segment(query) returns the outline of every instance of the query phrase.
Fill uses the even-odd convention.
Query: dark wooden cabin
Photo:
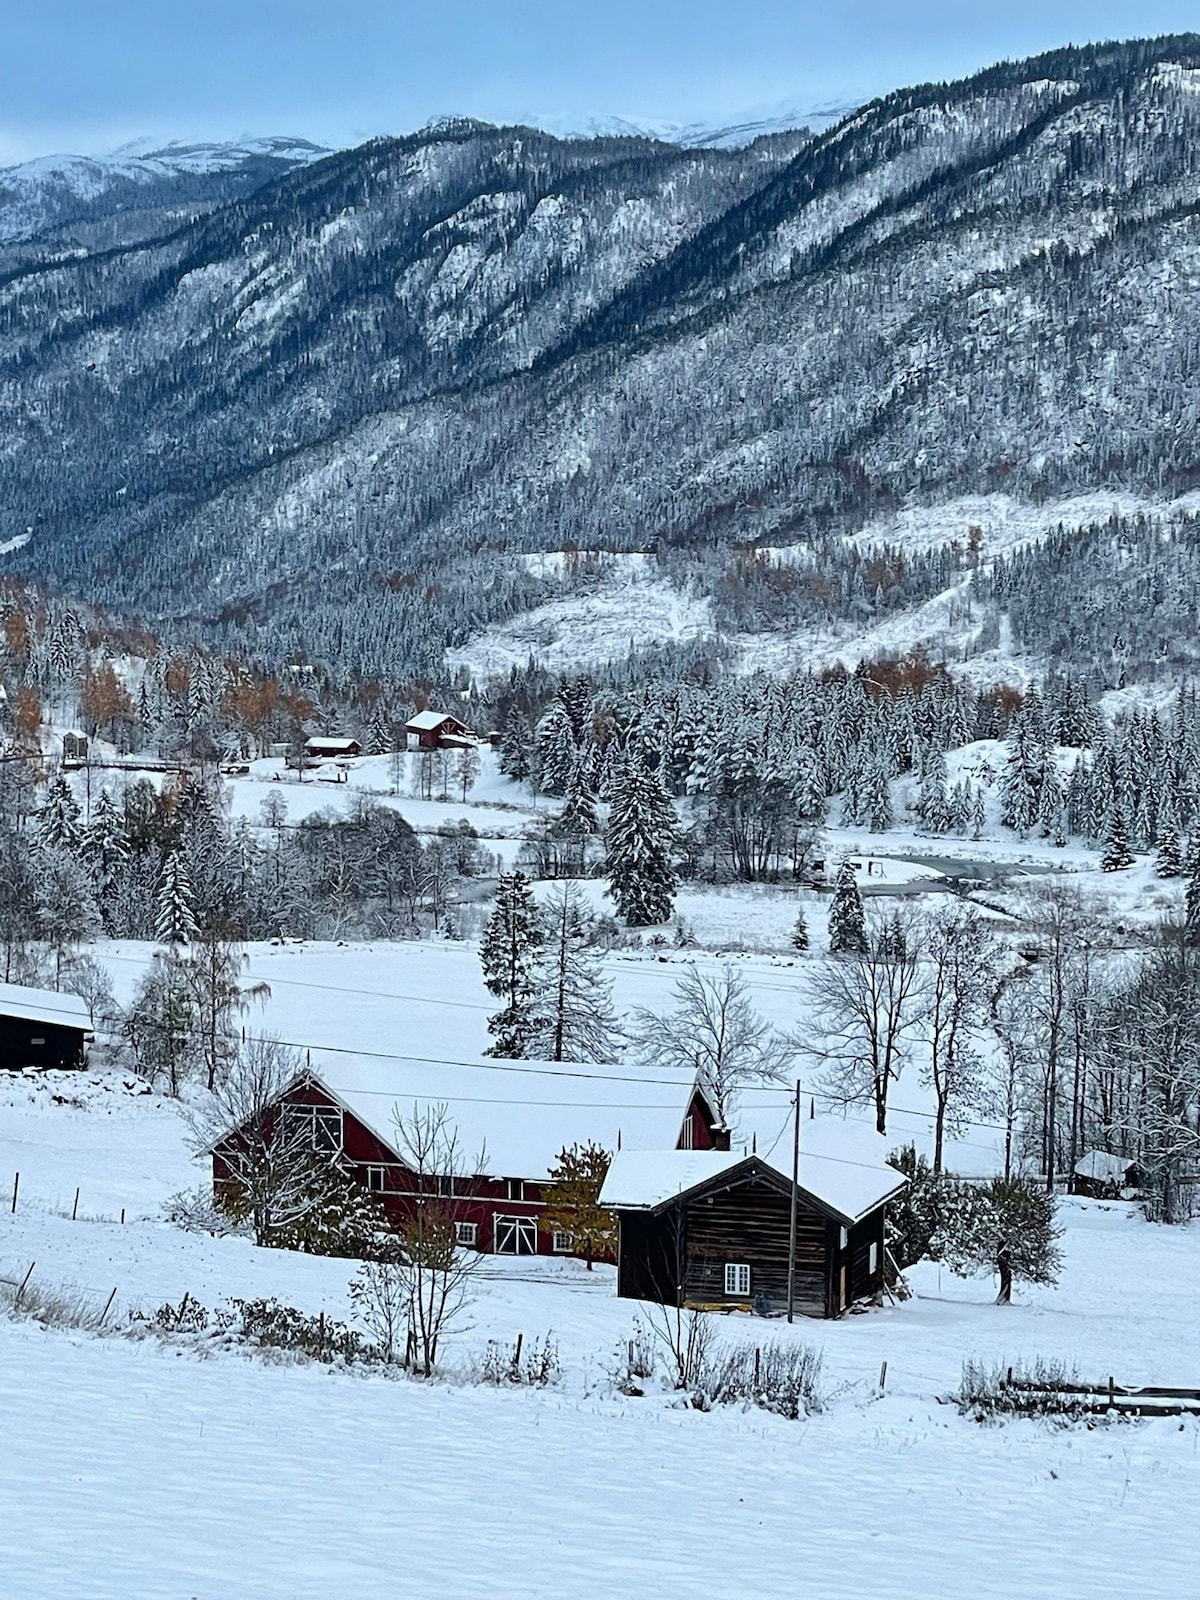
[[[600,1199],[619,1214],[618,1294],[623,1297],[707,1309],[745,1309],[771,1315],[787,1308],[792,1179],[759,1155],[665,1152],[649,1159],[644,1152],[630,1152],[615,1159]],[[802,1161],[797,1196],[795,1310],[811,1317],[837,1317],[851,1304],[879,1293],[884,1281],[884,1230],[887,1201],[904,1187],[905,1178],[893,1169],[870,1161],[840,1164],[856,1168],[849,1183],[837,1171],[829,1189],[822,1180],[829,1160]]]
[[[78,996],[0,983],[0,1069],[51,1068],[82,1069],[86,1064],[88,1047],[94,1036],[86,1006]]]

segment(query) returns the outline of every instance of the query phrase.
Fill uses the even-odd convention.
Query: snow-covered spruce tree
[[[518,781],[523,781],[529,777],[533,767],[534,737],[528,718],[519,710],[511,710],[506,720],[499,750],[498,763],[501,773]]]
[[[1177,833],[1168,832],[1160,844],[1155,865],[1155,875],[1161,879],[1176,879],[1183,873],[1183,863],[1181,842]]]
[[[1190,840],[1186,867],[1187,879],[1185,894],[1185,915],[1184,934],[1185,942],[1192,947],[1200,946],[1200,832]]]
[[[494,910],[481,941],[480,952],[484,982],[490,993],[503,1001],[502,1009],[488,1020],[488,1030],[495,1041],[487,1053],[498,1058],[523,1059],[539,1026],[539,955],[545,940],[545,928],[527,878],[519,870],[499,877]]]
[[[884,832],[892,827],[894,818],[887,767],[883,758],[879,757],[868,768],[862,792],[863,803],[868,829],[874,833]]]
[[[599,834],[600,828],[595,807],[595,801],[589,787],[585,762],[580,761],[571,774],[563,807],[550,824],[549,831],[565,845],[564,855],[568,858],[563,864],[574,874],[582,876],[587,867],[588,841]]]
[[[199,931],[194,910],[194,897],[191,882],[180,850],[174,849],[165,853],[159,883],[155,936],[162,943],[170,945],[185,945]]]
[[[886,1161],[908,1179],[908,1187],[887,1208],[887,1245],[900,1271],[927,1257],[939,1223],[941,1198],[947,1180],[935,1173],[928,1160],[917,1152],[914,1144],[908,1144],[890,1153]]]
[[[840,867],[830,908],[829,919],[829,949],[832,954],[859,953],[866,949],[865,913],[861,896],[858,889],[852,864],[846,859]]]
[[[59,850],[74,854],[79,851],[83,836],[80,810],[65,776],[60,773],[49,781],[43,806],[37,816],[37,839],[39,844],[48,849]]]
[[[393,746],[393,731],[384,703],[380,699],[373,710],[367,734],[366,753],[372,756],[384,756],[391,753]]]
[[[627,760],[616,774],[611,787],[609,824],[606,835],[607,865],[611,896],[620,914],[630,928],[666,924],[671,915],[677,881],[674,861],[677,827],[673,804],[655,775],[639,763]]]
[[[1100,866],[1102,871],[1111,872],[1125,869],[1133,864],[1134,856],[1129,846],[1125,819],[1122,809],[1118,806],[1114,806],[1110,813],[1105,835],[1105,847],[1101,857]]]
[[[569,880],[555,887],[542,910],[546,939],[537,973],[538,1015],[529,1043],[532,1055],[552,1060],[612,1062],[621,1032],[611,1003],[611,984],[602,973],[601,952],[593,940],[594,922],[580,889]]]
[[[599,1196],[612,1159],[611,1153],[594,1143],[565,1147],[549,1170],[545,1209],[538,1224],[545,1233],[565,1233],[571,1236],[575,1251],[584,1255],[588,1271],[592,1270],[595,1256],[608,1254],[616,1249],[617,1225],[615,1214],[599,1205]]]
[[[801,952],[807,952],[810,947],[810,936],[804,911],[800,908],[794,923],[790,942],[793,948]]]

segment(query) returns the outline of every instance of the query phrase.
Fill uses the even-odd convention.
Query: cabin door
[[[513,1255],[537,1254],[537,1225],[534,1217],[496,1216],[494,1220],[494,1252],[498,1254]]]

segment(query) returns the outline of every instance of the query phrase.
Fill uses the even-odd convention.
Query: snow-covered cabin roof
[[[92,1025],[86,1005],[82,999],[72,994],[0,983],[0,1016],[43,1024],[92,1032]]]
[[[313,749],[318,749],[336,754],[345,754],[361,748],[358,741],[347,738],[333,738],[317,735],[306,739],[306,748]]]
[[[1123,1183],[1130,1170],[1135,1164],[1131,1158],[1116,1156],[1103,1151],[1093,1150],[1087,1152],[1076,1161],[1073,1170],[1075,1175],[1100,1183]]]
[[[428,710],[416,713],[408,719],[405,725],[406,729],[421,731],[433,731],[449,720],[463,727],[459,718],[455,717],[452,713]]]
[[[392,1062],[347,1055],[323,1060],[305,1075],[323,1087],[391,1149],[398,1143],[392,1116],[445,1103],[448,1120],[456,1131],[464,1164],[473,1170],[481,1150],[485,1155],[480,1170],[490,1176],[543,1180],[565,1146],[593,1141],[608,1150],[669,1148],[677,1142],[696,1087],[692,1074],[655,1071],[656,1082],[640,1081],[617,1066],[480,1059],[475,1063],[426,1060]]]
[[[884,1161],[880,1146],[885,1142],[871,1131],[836,1117],[802,1119],[798,1190],[847,1223],[859,1220],[904,1188],[907,1179]],[[789,1118],[785,1136],[757,1148],[736,1141],[731,1151],[623,1150],[612,1162],[600,1197],[603,1204],[614,1209],[652,1211],[744,1165],[759,1162],[790,1184],[792,1165],[792,1130]]]

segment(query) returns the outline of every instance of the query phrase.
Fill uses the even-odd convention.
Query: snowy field
[[[1196,1384],[1200,1328],[1200,1231],[1152,1228],[1121,1204],[1065,1202],[1065,1267],[1057,1289],[1020,1290],[1012,1308],[991,1305],[992,1284],[917,1269],[911,1301],[834,1323],[802,1323],[792,1334],[823,1349],[830,1395],[825,1412],[802,1423],[728,1407],[701,1415],[655,1387],[641,1400],[620,1397],[609,1375],[638,1308],[614,1298],[612,1270],[566,1261],[489,1262],[469,1322],[446,1352],[452,1370],[495,1339],[555,1337],[562,1370],[549,1390],[494,1391],[449,1378],[431,1384],[219,1355],[207,1359],[151,1341],[58,1332],[0,1318],[0,1498],[5,1600],[66,1596],[280,1600],[438,1592],[453,1596],[772,1597],[798,1590],[827,1597],[1100,1597],[1129,1581],[1151,1600],[1191,1593],[1192,1557],[1179,1515],[1200,1493],[1200,1428],[1189,1419],[1058,1429],[1030,1420],[983,1428],[938,1401],[957,1385],[962,1358],[1062,1357],[1091,1378]],[[35,1265],[39,1281],[78,1283],[99,1298],[118,1288],[117,1315],[191,1293],[210,1307],[227,1295],[273,1294],[308,1311],[347,1317],[351,1264],[190,1235],[160,1220],[161,1200],[195,1176],[178,1107],[103,1073],[0,1085],[0,1178],[22,1171],[19,1209],[0,1215],[0,1276]],[[733,1315],[720,1323],[731,1343],[788,1335],[786,1326]],[[78,1221],[70,1220],[75,1185],[83,1190]]]

